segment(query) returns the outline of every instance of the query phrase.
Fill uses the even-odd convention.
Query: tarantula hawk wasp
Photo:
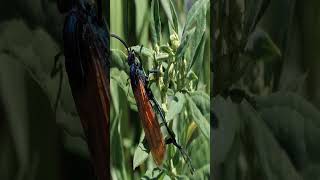
[[[157,165],[161,165],[164,158],[166,149],[165,144],[173,144],[181,153],[184,159],[187,163],[190,169],[191,174],[194,174],[194,169],[191,163],[191,159],[184,149],[176,140],[174,132],[170,129],[165,119],[164,113],[158,102],[152,92],[149,86],[148,76],[146,75],[139,58],[135,54],[134,50],[130,49],[126,43],[118,36],[116,34],[110,33],[110,36],[117,39],[126,47],[128,54],[127,62],[129,66],[129,75],[132,88],[139,112],[139,116],[141,120],[145,134],[146,139],[151,151],[152,156],[154,160]],[[160,126],[164,126],[169,136],[165,141],[161,132]],[[162,121],[159,125],[156,114],[155,114],[154,109],[159,113]],[[154,73],[157,71],[149,71],[149,73]],[[142,46],[140,50],[142,50]]]
[[[97,1],[97,8],[90,2],[83,0],[76,1],[72,0],[57,0],[59,9],[61,13],[67,13],[63,29],[63,33],[64,53],[59,53],[55,58],[55,67],[57,66],[58,56],[63,54],[65,58],[65,66],[74,101],[84,130],[87,143],[89,148],[91,159],[95,174],[99,180],[111,179],[110,174],[110,163],[109,125],[110,95],[109,86],[110,82],[109,71],[110,66],[109,59],[109,33],[107,25],[102,16],[101,0]],[[54,107],[57,108],[61,91],[62,79],[60,75],[60,84],[57,99]],[[61,75],[62,73],[62,64],[58,68],[54,68],[52,72],[53,77],[59,70]],[[98,13],[95,12],[98,8]]]

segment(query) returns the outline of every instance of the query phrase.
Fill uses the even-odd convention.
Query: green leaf
[[[110,73],[111,75],[110,74],[111,79],[110,80],[110,84],[112,84],[110,87],[110,91],[112,103],[113,106],[112,106],[115,111],[116,114],[119,114],[120,113],[120,109],[119,94],[118,86],[117,85],[113,85],[117,82],[113,82],[116,81],[112,78],[115,77],[120,77],[117,75],[121,72],[117,72],[116,70],[111,69]]]
[[[54,166],[58,164],[57,159],[59,156],[57,153],[58,144],[52,142],[57,140],[56,135],[57,128],[55,119],[55,115],[47,92],[29,71],[27,66],[20,62],[17,57],[8,56],[0,53],[0,97],[1,129],[1,136],[0,140],[1,146],[5,151],[1,150],[1,164],[4,164],[4,169],[0,171],[0,177],[5,177],[10,175],[15,176],[9,179],[23,177],[29,179],[35,179],[35,177],[44,178],[49,176],[55,179],[59,177],[56,174],[57,170]],[[15,169],[18,165],[19,170]],[[35,162],[34,156],[37,157]],[[45,176],[42,172],[46,172]],[[3,146],[8,145],[8,147]]]
[[[206,24],[207,18],[206,19],[207,9],[206,5],[203,5],[197,16],[196,26],[195,33],[192,34],[190,46],[190,54],[191,60],[194,60],[196,56],[195,55],[196,51],[200,48],[200,50],[205,43],[206,39],[204,36],[206,29]],[[205,41],[203,43],[203,45],[201,43],[201,41]],[[202,63],[202,59],[200,59],[201,62],[199,63]],[[203,52],[199,52],[201,53]]]
[[[292,93],[286,93],[278,92],[266,97],[257,97],[255,98],[258,109],[261,115],[273,132],[278,139],[288,148],[289,148],[291,153],[294,152],[295,154],[293,162],[298,166],[304,166],[306,157],[314,162],[320,163],[320,157],[318,151],[320,147],[318,140],[320,137],[320,112],[317,108],[300,96],[296,94]]]
[[[189,72],[196,61],[197,62],[200,64],[201,64],[203,60],[203,56],[204,50],[206,39],[205,33],[203,33],[203,35],[200,41],[200,42],[196,48],[195,53],[194,51],[194,55],[191,62],[189,66]],[[200,68],[199,69],[200,71]]]
[[[164,175],[163,180],[171,180],[170,176],[166,175]]]
[[[133,169],[134,169],[139,166],[148,158],[150,151],[150,149],[149,149],[146,141],[144,137],[144,133],[141,139],[143,140],[141,141],[140,142],[138,146],[135,150],[133,160]]]
[[[129,67],[127,61],[127,56],[121,51],[116,49],[112,49],[111,52],[111,59],[110,57],[111,62],[111,64],[110,62],[111,67],[115,67],[121,70],[124,70],[128,75],[129,71]]]
[[[174,5],[171,0],[161,0],[161,3],[168,20],[169,31],[171,35],[174,32],[172,31],[176,32],[177,35],[178,33],[178,25],[179,27],[178,17]]]
[[[171,16],[173,24],[174,29],[177,34],[178,34],[179,30],[179,23],[178,18],[173,2],[170,0],[168,0],[170,4]]]
[[[191,92],[190,95],[192,99],[203,115],[205,116],[210,113],[210,96],[206,93],[202,91],[194,91],[196,92]]]
[[[215,147],[215,152],[213,158],[212,156],[214,164],[219,164],[225,161],[231,148],[233,145],[236,135],[239,131],[240,127],[240,121],[236,106],[229,97],[226,101],[223,97],[217,95],[213,101],[212,108],[219,122],[219,125],[217,129],[213,129],[212,132],[213,131],[211,140],[211,144]]]
[[[157,179],[161,179],[162,176],[164,172],[159,168],[157,167],[158,168],[148,169],[145,174],[141,179],[144,180]]]
[[[251,148],[254,153],[247,154],[248,158],[253,159],[253,161],[248,160],[249,164],[252,168],[251,170],[261,174],[262,177],[266,177],[268,179],[292,179],[296,180],[301,179],[300,175],[299,175],[288,156],[274,137],[274,136],[270,130],[252,106],[245,100],[243,100],[239,107],[239,112],[241,115],[241,121],[243,128],[242,133],[244,137],[248,137],[245,140],[247,144],[251,144],[250,148]]]
[[[156,60],[158,61],[162,61],[166,62],[166,60],[171,56],[167,53],[158,53],[155,57]]]
[[[151,24],[150,22],[151,28],[152,40],[154,47],[157,43],[159,45],[161,41],[161,24],[159,10],[159,0],[152,0],[151,5]]]
[[[186,96],[186,97],[188,105],[188,110],[191,115],[193,119],[196,123],[200,129],[202,133],[206,138],[208,141],[210,137],[210,126],[208,121],[203,115],[191,98],[187,95]]]
[[[111,78],[110,80],[111,84],[115,84],[118,86],[112,85],[111,88],[110,87],[111,91],[112,98],[116,112],[117,113],[119,113],[120,104],[118,103],[121,103],[117,101],[120,99],[118,90],[119,91],[118,87],[120,87],[126,95],[125,97],[126,97],[128,101],[131,108],[132,109],[137,112],[137,108],[135,99],[133,93],[131,89],[129,77],[124,71],[119,71],[119,70],[115,68],[111,68],[110,75],[111,73]]]
[[[191,38],[190,39],[190,34],[191,34],[195,31],[193,30],[189,31],[188,31],[182,39],[181,43],[178,48],[176,52],[176,58],[179,60],[183,57],[186,51],[189,44],[189,42]]]
[[[204,164],[203,166],[196,170],[194,176],[193,174],[192,180],[193,178],[196,179],[208,179],[210,178],[204,175],[206,175],[210,174],[210,164]]]
[[[246,0],[245,5],[245,15],[244,22],[245,20],[244,29],[245,29],[244,31],[245,33],[249,33],[253,31],[260,20],[264,14],[271,1],[269,0]]]
[[[195,122],[193,122],[188,126],[186,136],[186,143],[187,145],[191,143],[198,133],[195,132],[197,132],[196,129],[197,131],[197,126]]]
[[[183,94],[178,92],[169,103],[169,110],[167,114],[166,115],[166,120],[169,121],[179,114],[180,114],[185,104],[185,98]]]
[[[189,11],[187,15],[187,19],[183,30],[182,36],[192,27],[196,20],[197,21],[199,17],[200,15],[201,17],[201,13],[206,13],[207,9],[209,6],[209,0],[199,0],[195,2]],[[206,20],[205,18],[204,20]],[[201,22],[201,19],[200,20]]]
[[[183,56],[185,52],[188,45],[190,44],[191,55],[191,59],[194,60],[194,56],[197,49],[200,44],[201,40],[203,39],[203,35],[206,29],[206,19],[207,7],[209,7],[209,1],[207,0],[200,0],[195,2],[191,8],[188,13],[186,22],[183,30],[181,43],[179,47],[178,48],[176,57],[179,59]],[[195,23],[196,23],[196,27],[192,28]],[[191,38],[191,43],[189,43],[189,42]]]
[[[116,117],[111,121],[110,136],[111,134],[110,140],[111,148],[110,152],[112,152],[111,160],[113,167],[118,168],[116,169],[121,169],[121,175],[122,179],[127,179],[126,175],[128,174],[126,172],[125,159],[123,147],[123,142],[122,140],[123,138],[121,134],[121,126],[120,122],[121,118],[121,113],[120,113],[116,115]]]
[[[319,122],[320,117],[320,113],[318,109],[317,108],[302,97],[294,93],[288,93],[278,92],[264,97],[255,97],[256,104],[259,109],[268,108],[275,106],[286,106],[291,108],[302,114],[305,118],[311,119],[314,124],[318,127],[320,127],[320,120]]]
[[[160,47],[160,51],[166,52],[167,53],[171,55],[173,55],[173,50],[171,48],[168,44],[164,45],[161,45]]]
[[[316,128],[309,120],[305,118],[300,114],[296,111],[288,107],[273,106],[275,107],[267,108],[263,109],[260,113],[262,118],[266,123],[278,141],[281,142],[281,145],[288,154],[294,154],[294,156],[290,156],[292,163],[299,169],[305,167],[307,164],[307,159],[308,155],[307,152],[310,152],[310,148],[308,151],[307,147],[313,147],[306,144],[307,136],[309,133],[310,137],[317,139],[320,138],[320,133],[311,133],[309,132],[314,132],[310,129],[314,129],[320,132],[320,128]],[[320,149],[319,145],[317,149]],[[310,125],[307,124],[310,123]],[[315,160],[317,159],[313,158]]]
[[[132,48],[135,52],[136,53],[137,53],[145,57],[153,58],[154,52],[154,51],[143,46],[143,47],[138,45],[136,46],[130,47],[131,50]]]

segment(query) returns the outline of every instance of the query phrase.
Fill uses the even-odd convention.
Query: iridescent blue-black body
[[[85,52],[83,46],[84,41],[83,40],[83,29],[85,22],[84,16],[82,15],[81,10],[75,7],[70,11],[69,11],[64,24],[63,33],[64,46],[65,64],[66,70],[68,74],[70,84],[72,89],[77,89],[81,86],[84,81],[85,75]]]

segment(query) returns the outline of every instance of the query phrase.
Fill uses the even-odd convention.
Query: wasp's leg
[[[160,115],[162,123],[161,121],[160,125],[164,126],[162,125],[164,125],[171,138],[175,138],[175,134],[169,127],[167,122],[166,122],[163,110],[158,102],[155,98],[151,90],[151,89],[148,88],[147,90],[146,88],[147,94],[149,98],[153,103],[155,107],[155,108],[158,112]]]

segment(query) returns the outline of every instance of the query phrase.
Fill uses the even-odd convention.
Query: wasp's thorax
[[[130,66],[135,63],[135,55],[134,51],[130,51],[128,55],[128,62],[129,66]]]

